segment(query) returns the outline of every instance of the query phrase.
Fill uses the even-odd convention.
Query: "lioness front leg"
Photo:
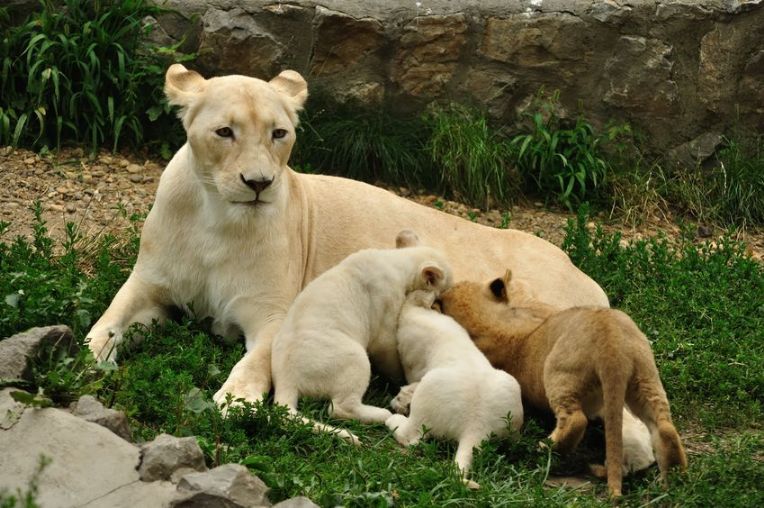
[[[271,346],[272,340],[281,325],[281,321],[268,323],[258,332],[253,340],[246,333],[248,350],[240,361],[236,363],[224,384],[212,398],[220,406],[224,405],[229,392],[234,400],[243,399],[248,402],[254,402],[262,400],[264,394],[270,393],[271,387]]]
[[[116,361],[117,348],[122,341],[124,332],[131,324],[138,323],[148,325],[154,320],[163,321],[167,318],[165,292],[162,288],[144,281],[133,272],[117,293],[108,308],[87,335],[86,341],[96,361]]]

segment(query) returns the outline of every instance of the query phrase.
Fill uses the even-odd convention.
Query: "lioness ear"
[[[497,300],[504,302],[508,302],[507,289],[505,282],[505,280],[501,278],[497,278],[491,282],[489,286],[492,293]]]
[[[170,104],[182,107],[180,115],[183,116],[184,111],[198,96],[206,88],[206,81],[201,75],[194,71],[190,71],[180,64],[173,64],[168,69],[166,73],[165,86],[164,90]]]
[[[442,269],[438,266],[433,264],[434,265],[427,265],[423,268],[421,272],[422,278],[425,283],[428,287],[434,287],[440,282],[444,279],[444,273]]]
[[[285,70],[275,77],[269,82],[277,91],[288,98],[296,111],[300,111],[303,107],[308,95],[307,81],[297,72],[292,70]]]
[[[399,232],[396,238],[396,248],[402,248],[416,246],[420,244],[420,240],[417,234],[412,230],[407,229]]]

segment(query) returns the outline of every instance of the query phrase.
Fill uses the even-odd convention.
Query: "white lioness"
[[[452,281],[451,270],[442,254],[430,247],[413,247],[404,249],[366,249],[353,254],[312,281],[297,297],[288,312],[281,328],[273,340],[272,355],[272,369],[276,403],[287,406],[292,414],[297,414],[298,397],[302,395],[330,399],[332,403],[330,411],[334,417],[347,419],[354,418],[367,423],[383,423],[392,414],[387,409],[363,404],[362,399],[370,381],[371,367],[367,354],[376,352],[385,355],[395,351],[398,317],[407,294],[413,291],[425,289],[437,295],[450,286]],[[340,433],[344,437],[357,442],[357,438],[349,433]],[[328,429],[324,424],[314,424],[318,430]]]
[[[401,310],[397,335],[398,349],[407,381],[416,385],[411,396],[408,417],[398,414],[390,416],[384,423],[392,430],[397,441],[405,446],[416,444],[423,436],[423,428],[427,428],[427,435],[459,441],[454,461],[469,488],[479,488],[478,483],[465,479],[472,463],[473,449],[492,434],[502,438],[510,434],[506,418],[511,415],[511,428],[517,432],[523,424],[523,410],[520,385],[511,375],[493,367],[472,341],[467,333],[454,319],[431,309],[437,295],[433,291],[411,291]],[[412,384],[403,389],[411,392]]]
[[[90,348],[98,359],[115,359],[116,349],[128,325],[166,319],[167,307],[191,304],[196,315],[214,317],[214,331],[229,336],[245,335],[247,350],[215,397],[219,403],[228,394],[254,402],[270,389],[270,345],[292,301],[306,284],[350,254],[362,248],[383,248],[401,229],[416,228],[426,244],[444,251],[458,280],[488,280],[495,266],[508,266],[535,291],[539,300],[563,307],[578,305],[609,305],[602,288],[575,267],[560,249],[540,238],[519,231],[491,229],[417,204],[375,187],[348,179],[295,173],[286,165],[295,139],[297,115],[307,97],[307,84],[298,73],[286,70],[268,82],[240,75],[206,79],[176,63],[167,70],[165,90],[170,103],[180,107],[180,116],[187,133],[187,142],[174,156],[161,177],[154,205],[144,224],[136,266],[108,308],[89,333]],[[397,358],[379,367],[390,376],[401,377]]]

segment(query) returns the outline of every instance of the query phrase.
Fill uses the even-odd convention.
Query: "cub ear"
[[[206,81],[201,75],[194,71],[190,71],[180,64],[173,64],[167,69],[164,90],[170,104],[182,107],[180,115],[182,117],[186,108],[203,92],[206,86]]]
[[[420,240],[418,236],[414,231],[409,229],[401,230],[396,237],[396,248],[402,248],[416,246],[420,245]]]
[[[422,268],[421,273],[422,278],[428,288],[433,288],[438,286],[444,279],[445,275],[443,270],[438,266],[434,264],[429,264]]]
[[[296,111],[301,111],[308,96],[308,90],[307,83],[303,77],[297,72],[292,70],[285,70],[269,81],[269,84],[275,88],[278,92],[287,97]]]
[[[504,302],[508,302],[507,286],[504,279],[500,278],[497,278],[490,283],[489,287],[494,297],[498,300]]]

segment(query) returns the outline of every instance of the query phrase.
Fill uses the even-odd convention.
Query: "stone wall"
[[[370,104],[384,102],[399,110],[416,112],[435,99],[481,104],[497,119],[511,122],[542,86],[547,91],[559,90],[565,110],[576,112],[580,105],[588,118],[601,125],[609,120],[626,121],[645,134],[651,147],[660,151],[704,136],[714,138],[736,125],[760,131],[764,126],[764,0],[466,0],[296,1],[252,0],[163,0],[158,2],[178,12],[162,15],[152,36],[161,41],[185,40],[183,49],[200,54],[191,66],[207,74],[241,73],[268,79],[284,68],[293,68],[304,75],[312,88],[328,87],[340,98],[353,97]]]

